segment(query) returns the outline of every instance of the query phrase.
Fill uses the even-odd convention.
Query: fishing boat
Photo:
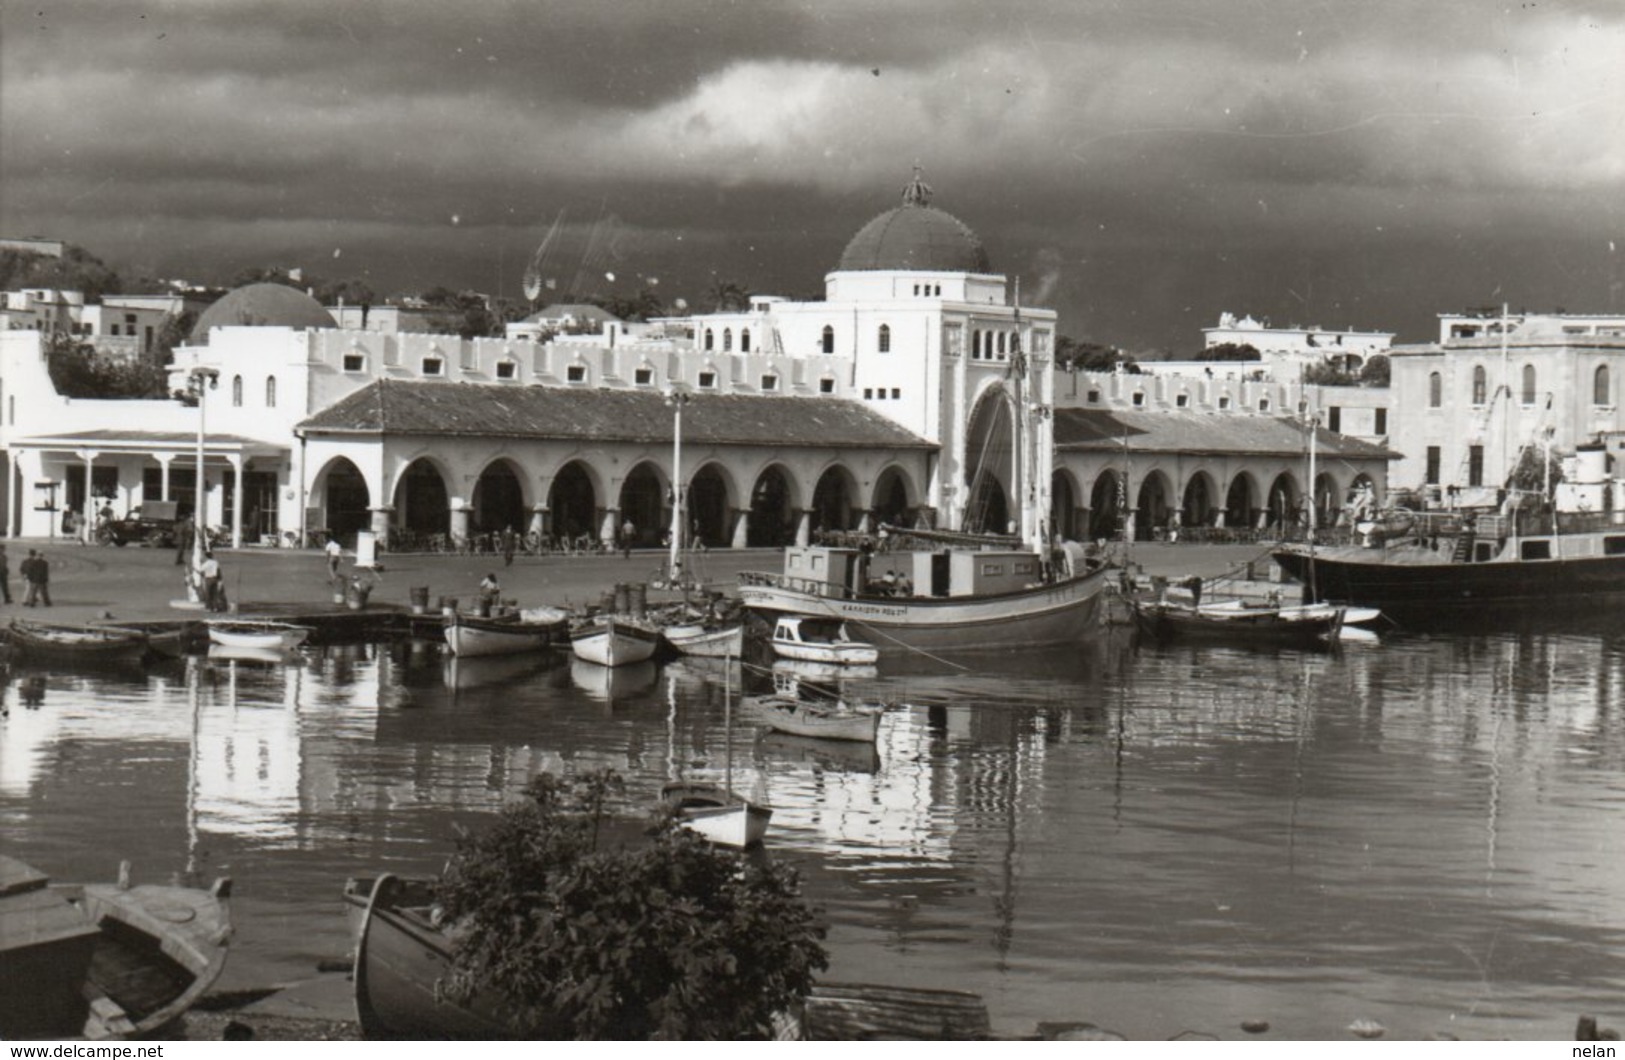
[[[1339,609],[1343,610],[1342,631],[1346,632],[1352,627],[1361,627],[1375,625],[1382,619],[1382,612],[1378,608],[1343,606],[1325,603],[1278,605],[1264,605],[1239,599],[1231,599],[1219,601],[1205,602],[1200,606],[1207,611],[1216,611],[1256,609],[1261,606],[1274,606],[1284,618],[1326,616]]]
[[[210,643],[228,647],[290,650],[302,644],[312,631],[309,627],[271,620],[235,619],[231,620],[211,619],[207,624]]]
[[[875,645],[850,639],[844,622],[806,618],[798,616],[782,616],[777,620],[771,640],[773,652],[782,658],[799,661],[840,665],[872,665],[878,661],[879,653]]]
[[[1579,613],[1616,605],[1625,594],[1625,525],[1609,525],[1598,517],[1559,520],[1575,527],[1561,532],[1541,532],[1519,513],[1460,518],[1444,533],[1383,542],[1377,547],[1279,548],[1272,557],[1294,579],[1315,584],[1323,598],[1376,609],[1410,626],[1447,623],[1469,615],[1477,624],[1514,622],[1534,610],[1560,608]]]
[[[563,611],[547,608],[527,611],[511,619],[490,619],[454,614],[445,621],[444,638],[450,652],[458,657],[473,657],[534,652],[563,641],[568,635],[568,615]]]
[[[0,1037],[11,1039],[82,1037],[94,1039],[125,1039],[156,1033],[185,1012],[215,983],[224,967],[231,930],[228,878],[216,882],[211,889],[129,884],[127,863],[123,864],[117,884],[50,885],[47,876],[20,861],[0,854]]]
[[[357,938],[353,983],[357,1016],[363,1036],[369,1039],[512,1039],[518,1031],[504,1013],[505,1003],[492,991],[476,990],[472,997],[460,1001],[447,998],[439,986],[449,978],[454,964],[454,947],[433,906],[433,881],[384,875],[374,879],[359,878],[348,881],[343,895]],[[935,1039],[951,1040],[986,1040],[991,1034],[986,1004],[979,996],[969,993],[868,984],[816,983],[799,1012],[780,1019],[784,1038],[816,1040]]]
[[[875,743],[883,708],[862,705],[854,706],[839,697],[819,702],[788,695],[775,693],[769,695],[741,697],[741,707],[743,712],[771,730],[789,735],[834,740]]]
[[[202,623],[191,621],[153,621],[149,622],[119,622],[106,624],[106,628],[138,633],[146,637],[148,655],[163,658],[180,658],[193,649],[198,649],[207,644],[207,635]]]
[[[707,657],[741,657],[744,645],[744,630],[742,622],[719,626],[708,626],[697,622],[665,626],[661,632],[669,645],[680,654]]]
[[[15,653],[32,662],[88,665],[136,662],[148,651],[147,635],[137,631],[105,627],[38,623],[12,619],[6,636]]]
[[[660,631],[622,616],[601,617],[571,631],[571,649],[576,658],[603,666],[612,667],[644,662],[652,658],[660,643]]]
[[[1160,641],[1177,640],[1216,640],[1246,645],[1322,647],[1335,639],[1342,623],[1342,608],[1299,609],[1296,613],[1284,614],[1280,607],[1203,607],[1165,601],[1131,601],[1137,628],[1144,634]]]

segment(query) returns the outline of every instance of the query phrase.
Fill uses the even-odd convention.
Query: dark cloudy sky
[[[941,206],[980,232],[998,270],[1022,277],[1024,300],[1058,308],[1066,334],[1126,345],[1188,351],[1225,308],[1291,323],[1398,330],[1402,340],[1426,340],[1436,312],[1480,305],[1625,312],[1625,4],[1464,0],[783,0],[526,0],[278,0],[186,2],[7,0],[0,4],[0,233],[66,237],[129,271],[218,282],[247,265],[300,266],[324,276],[363,276],[382,293],[442,284],[518,296],[523,270],[556,223],[542,266],[560,287],[626,291],[644,282],[700,305],[712,277],[773,294],[816,295],[850,235],[897,198],[917,161]]]

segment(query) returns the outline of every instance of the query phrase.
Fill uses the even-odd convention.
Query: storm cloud
[[[314,2],[36,3],[0,7],[0,232],[66,237],[134,272],[219,281],[244,266],[273,264],[366,278],[382,292],[439,284],[517,296],[520,273],[557,221],[545,266],[560,289],[659,283],[662,296],[700,302],[714,277],[772,293],[815,295],[849,236],[896,198],[917,163],[944,207],[982,234],[996,265],[1061,312],[1063,332],[1136,348],[1191,349],[1224,309],[1291,322],[1397,330],[1403,339],[1426,339],[1435,313],[1480,304],[1625,311],[1617,246],[1625,241],[1625,13],[1619,5],[1151,0],[1116,3],[542,3]]]

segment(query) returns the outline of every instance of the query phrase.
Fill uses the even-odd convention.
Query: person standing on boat
[[[493,572],[487,574],[480,583],[479,590],[481,604],[479,613],[483,617],[488,617],[494,614],[500,595],[501,590],[496,576]]]
[[[220,564],[214,557],[212,551],[206,551],[197,571],[202,589],[201,593],[206,609],[211,612],[218,612],[226,610],[222,588],[222,574]]]

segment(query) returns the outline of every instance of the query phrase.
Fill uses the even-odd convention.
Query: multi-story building
[[[1564,315],[1493,318],[1454,314],[1441,316],[1441,342],[1397,347],[1392,350],[1392,443],[1400,455],[1390,475],[1394,486],[1420,490],[1439,503],[1494,504],[1526,449],[1562,454],[1618,436],[1625,426],[1620,403],[1625,380],[1625,318]]]

